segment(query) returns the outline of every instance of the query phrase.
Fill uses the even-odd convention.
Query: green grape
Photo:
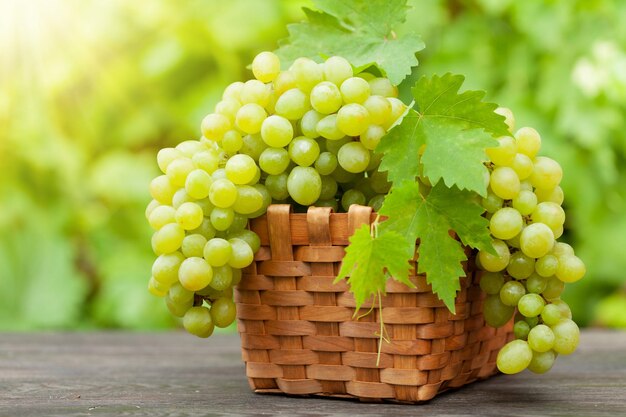
[[[530,328],[529,324],[525,321],[523,320],[519,320],[521,321],[516,321],[513,328],[514,334],[516,339],[525,340],[527,340],[529,332],[530,332]]]
[[[339,151],[339,150],[344,144],[352,142],[352,139],[348,137],[345,136],[340,139],[336,140],[328,140],[330,139],[325,140],[325,143],[326,151],[330,152],[335,155],[337,155]]]
[[[315,162],[314,167],[318,171],[320,175],[328,175],[332,173],[336,168],[338,164],[337,157],[332,153],[327,151],[325,152],[321,152]]]
[[[526,290],[530,293],[540,294],[544,292],[547,286],[547,279],[535,273],[531,274],[526,281]]]
[[[227,241],[230,243],[232,250],[231,256],[228,261],[228,265],[234,268],[242,269],[248,266],[252,263],[254,257],[254,253],[252,249],[248,243],[241,239],[236,238],[232,238]]]
[[[234,123],[237,112],[241,106],[241,104],[238,100],[230,99],[226,99],[217,103],[215,107],[215,113],[222,115],[228,118],[232,125]],[[225,132],[221,142],[223,142],[227,132]],[[233,130],[228,131],[232,132]]]
[[[178,278],[182,286],[189,291],[197,291],[207,286],[211,282],[213,274],[211,266],[207,263],[205,259],[198,257],[192,257],[184,260],[179,268],[178,274]]]
[[[170,286],[178,281],[178,271],[181,264],[185,258],[180,252],[172,252],[174,253],[163,254],[156,258],[152,266],[152,277],[164,286]]]
[[[189,292],[192,294],[192,298],[188,300],[178,302],[171,299],[168,294],[165,298],[165,302],[167,307],[171,314],[177,317],[183,317],[188,310],[193,306],[193,292]]]
[[[552,367],[555,361],[556,357],[554,351],[550,350],[545,352],[538,352],[534,351],[532,360],[528,366],[528,370],[534,373],[541,374],[548,372]]]
[[[359,139],[365,148],[372,150],[376,149],[382,138],[386,133],[385,129],[381,126],[372,124],[361,134]]]
[[[219,231],[224,231],[230,228],[234,220],[234,216],[235,214],[233,208],[225,208],[215,207],[211,213],[210,218],[211,223],[214,228]]]
[[[311,91],[310,96],[311,106],[318,112],[322,114],[328,114],[335,113],[342,106],[342,97],[338,87],[334,83],[327,81],[323,81],[316,85]]]
[[[526,317],[534,317],[540,315],[545,303],[544,299],[540,295],[532,293],[524,295],[520,298],[517,306],[520,313]]]
[[[518,152],[526,155],[533,159],[540,149],[541,145],[541,138],[538,132],[534,129],[530,127],[524,127],[515,132],[515,137],[517,141]]]
[[[235,304],[230,298],[223,297],[214,301],[211,308],[210,312],[213,322],[217,327],[224,328],[228,326],[235,320],[236,314],[236,308]]]
[[[310,138],[314,139],[319,137],[320,135],[317,130],[317,126],[319,121],[325,116],[314,110],[310,110],[305,113],[300,122],[300,129],[303,135]]]
[[[256,103],[262,107],[266,107],[268,105],[271,93],[269,88],[262,82],[258,80],[249,80],[245,82],[240,94],[240,101],[243,105],[251,103]]]
[[[532,213],[531,218],[534,223],[542,223],[551,228],[549,229],[555,230],[562,226],[565,220],[565,213],[561,206],[555,203],[549,202],[543,202],[538,204]]]
[[[367,81],[369,82],[371,95],[377,95],[385,97],[398,97],[398,89],[391,84],[390,80],[386,78],[378,77]]]
[[[267,147],[267,146],[259,134],[254,134],[252,135],[247,135],[243,137],[243,144],[240,153],[245,154],[252,157],[256,161],[258,161],[262,153]]]
[[[388,99],[382,96],[378,95],[372,95],[367,98],[363,105],[367,110],[370,116],[371,123],[378,125],[382,125],[388,122],[392,115],[391,111],[392,111],[391,105]]]
[[[202,151],[206,151],[207,147],[202,143],[196,140],[188,140],[180,143],[175,147],[184,157],[191,158],[195,154]]]
[[[225,170],[228,180],[237,185],[246,184],[253,180],[257,172],[257,167],[253,158],[244,154],[237,154],[229,158],[225,166]]]
[[[284,172],[287,168],[290,162],[289,153],[283,148],[273,148],[271,147],[264,150],[259,157],[259,167],[265,172],[271,175],[278,175]]]
[[[493,213],[502,208],[503,204],[503,199],[497,196],[491,192],[488,192],[487,196],[482,198],[481,203],[482,207],[489,213]]]
[[[157,154],[157,163],[161,172],[165,174],[167,170],[168,165],[173,161],[181,157],[182,157],[182,153],[177,149],[169,147],[170,148],[164,148],[160,150]]]
[[[530,317],[525,317],[524,316],[520,314],[521,317],[524,317],[523,319],[529,324],[530,328],[532,328],[539,324],[539,318],[538,316]]]
[[[166,175],[162,175],[157,177],[152,180],[149,187],[150,193],[153,199],[164,205],[168,205],[172,203],[172,198],[176,190],[175,186],[172,184],[170,179]]]
[[[555,188],[545,190],[543,189],[539,189],[535,190],[535,194],[536,194],[539,202],[552,202],[561,205],[564,200],[564,194],[562,188],[559,186],[553,187]]]
[[[317,207],[328,207],[332,208],[333,211],[336,212],[338,211],[339,207],[337,200],[333,198],[334,199],[322,200],[318,200],[313,204]]]
[[[319,135],[326,139],[333,140],[338,140],[344,138],[345,134],[338,128],[337,121],[337,114],[333,114],[325,117],[320,120],[317,124],[316,129]]]
[[[227,208],[233,205],[237,198],[237,188],[235,184],[228,179],[219,179],[214,181],[210,188],[209,196],[211,203],[215,205],[218,208]]]
[[[281,71],[277,76],[273,82],[273,89],[275,94],[279,96],[286,91],[291,89],[296,88],[296,84],[295,77],[292,71]]]
[[[556,272],[556,277],[560,280],[566,283],[571,283],[575,282],[579,280],[584,276],[586,272],[586,268],[584,264],[581,259],[574,255],[564,255],[558,258],[558,264]]]
[[[381,208],[384,202],[385,196],[385,194],[378,194],[370,199],[367,204],[368,206],[372,207],[375,212],[378,212]]]
[[[510,239],[506,240],[507,243],[510,247],[519,249],[520,247],[520,241],[521,233]]]
[[[555,304],[548,304],[543,308],[541,315],[542,320],[545,324],[549,326],[553,326],[562,321],[571,318],[566,316],[560,306]]]
[[[498,368],[502,373],[509,374],[519,373],[528,367],[532,359],[533,355],[532,351],[527,342],[522,340],[515,340],[506,344],[498,353],[496,363]]]
[[[221,114],[213,113],[208,115],[202,120],[201,127],[202,135],[206,138],[213,141],[218,142],[222,140],[224,133],[232,128],[229,118]]]
[[[484,301],[483,314],[486,322],[489,326],[497,328],[502,326],[508,322],[513,315],[515,308],[502,303],[499,295],[488,295]]]
[[[542,293],[543,297],[549,300],[554,300],[560,296],[564,289],[564,282],[555,277],[552,277],[547,279],[546,285],[546,289]]]
[[[507,271],[510,276],[518,280],[525,279],[529,277],[533,274],[535,267],[535,259],[528,257],[519,251],[512,254],[510,258],[509,263],[507,267]]]
[[[242,148],[243,144],[243,140],[241,135],[238,131],[234,130],[230,130],[225,133],[221,144],[223,149],[230,154],[234,154]]]
[[[156,208],[161,206],[161,205],[157,200],[153,199],[152,199],[146,207],[144,214],[147,220],[149,220],[150,216],[152,213]]]
[[[545,352],[550,350],[553,348],[555,341],[555,336],[551,329],[547,326],[543,324],[539,324],[530,330],[528,337],[528,343],[532,350],[536,352]]]
[[[362,78],[358,77],[350,77],[343,81],[340,87],[340,92],[341,92],[344,103],[356,103],[360,104],[365,102],[370,95],[370,84]]]
[[[359,173],[365,171],[370,161],[370,151],[363,146],[360,142],[349,142],[341,147],[337,155],[338,163],[342,168],[351,173]]]
[[[211,203],[209,198],[208,197],[206,198],[202,198],[204,199],[194,201],[194,203],[200,207],[202,209],[204,216],[208,217],[215,206]]]
[[[209,286],[217,291],[222,291],[230,287],[232,282],[232,268],[226,264],[222,266],[216,267],[213,268],[213,278]]]
[[[217,153],[213,150],[208,150],[206,151],[198,152],[192,156],[192,161],[194,165],[198,168],[203,170],[210,174],[217,170],[219,165],[219,157]]]
[[[243,104],[238,111],[236,117],[236,126],[242,131],[249,134],[254,134],[260,132],[263,123],[267,116],[265,109],[261,105],[254,103]]]
[[[314,168],[297,166],[293,168],[288,177],[287,184],[287,188],[290,196],[299,204],[306,206],[313,204],[318,199],[321,192],[321,178],[318,172]]]
[[[499,293],[500,299],[504,305],[515,307],[520,299],[521,297],[525,295],[526,291],[524,287],[520,282],[514,281],[507,281],[502,287]]]
[[[185,314],[183,318],[183,326],[189,333],[202,338],[207,338],[214,332],[214,326],[210,312],[208,308],[201,306],[196,307],[191,307]]]
[[[574,255],[574,251],[572,247],[568,244],[563,242],[556,242],[551,253],[553,255],[557,257],[558,258],[565,255]]]
[[[271,115],[264,120],[261,129],[261,136],[263,141],[269,146],[277,148],[283,147],[289,144],[293,137],[294,133],[292,124],[289,120],[281,116],[275,115]]]
[[[182,188],[177,190],[172,199],[172,207],[177,210],[183,203],[190,202],[194,202],[194,199],[189,196],[185,188]]]
[[[551,190],[558,186],[563,176],[563,172],[561,166],[554,159],[539,156],[535,158],[533,172],[530,177],[530,182],[535,188],[545,190]]]
[[[238,81],[233,83],[232,83],[226,87],[222,95],[222,100],[230,99],[239,101],[240,99],[240,94],[243,88],[244,84],[243,82]]]
[[[181,251],[185,257],[203,257],[203,252],[204,246],[206,245],[207,239],[203,235],[199,234],[188,234],[183,240],[181,247]]]
[[[490,231],[493,236],[499,239],[504,240],[512,238],[521,232],[524,223],[521,214],[516,209],[508,207],[504,207],[494,213],[490,220]]]
[[[203,236],[207,239],[210,239],[215,236],[216,231],[214,227],[213,227],[209,218],[205,217],[203,220],[201,225],[197,228],[189,231],[189,233],[195,234],[199,234]]]
[[[310,106],[309,97],[304,92],[297,88],[293,88],[286,91],[280,95],[275,104],[275,113],[278,115],[290,120],[297,120],[302,118],[306,112],[310,111]]]
[[[255,187],[247,185],[242,185],[237,187],[238,191],[236,200],[232,207],[235,212],[246,215],[254,213],[263,207],[263,197],[259,191]]]
[[[497,165],[502,166],[512,166],[517,150],[517,146],[514,138],[508,136],[504,136],[497,139],[500,144],[496,147],[487,148],[486,151],[487,155],[492,162]]]
[[[514,198],[520,193],[520,181],[517,175],[513,169],[509,167],[496,167],[492,172],[490,178],[490,186],[493,193],[504,200],[509,200]]]
[[[185,185],[186,179],[190,172],[191,172],[196,168],[192,160],[187,158],[182,157],[175,160],[170,163],[167,168],[167,177],[172,185],[178,187],[184,187]]]
[[[532,184],[527,180],[520,182],[520,191],[524,190],[525,191],[534,191]]]
[[[314,163],[320,154],[320,149],[318,143],[313,139],[303,136],[296,137],[289,145],[288,152],[291,160],[300,166],[307,167]]]
[[[265,51],[255,56],[251,65],[252,71],[256,79],[264,83],[266,83],[274,81],[280,72],[280,61],[277,55],[271,52]]]
[[[375,171],[369,175],[369,183],[373,191],[378,194],[384,194],[388,193],[391,187],[391,183],[388,181],[387,172]]]
[[[351,65],[345,58],[337,56],[332,56],[325,61],[323,70],[324,72],[324,78],[338,86],[339,86],[347,79],[353,76],[353,70]]]
[[[157,254],[168,254],[176,251],[181,247],[185,234],[184,229],[177,223],[165,224],[159,231],[154,234],[153,243],[154,249]]]
[[[179,206],[177,210],[175,215],[177,223],[181,225],[183,229],[187,230],[191,230],[195,229],[201,225],[204,215],[201,207],[193,202],[185,202]]]
[[[387,123],[382,126],[387,130],[389,130],[399,122],[407,110],[407,106],[400,100],[396,98],[392,97],[387,98],[391,105],[392,110],[390,119]]]
[[[234,233],[229,233],[229,239],[233,238],[237,238],[245,241],[250,246],[254,253],[258,252],[260,248],[261,244],[260,237],[254,232],[250,230],[241,230]]]
[[[515,126],[515,119],[513,114],[511,110],[505,107],[499,107],[493,112],[500,115],[505,117],[505,123],[508,127],[509,131],[511,132],[514,130]]]
[[[289,196],[289,194],[287,186],[288,182],[288,177],[286,173],[282,173],[278,175],[268,175],[265,181],[265,185],[272,198],[273,199],[279,201],[286,200]]]
[[[179,282],[175,282],[170,288],[168,292],[168,296],[170,300],[174,303],[179,304],[183,304],[192,301],[193,303],[194,293],[184,288]],[[178,280],[177,276],[175,280]],[[188,306],[191,307],[191,305]]]
[[[316,85],[320,82],[323,81],[324,75],[322,67],[312,60],[308,58],[297,58],[293,63],[290,69],[293,73],[295,78],[296,84],[300,90],[308,93]]]
[[[248,223],[248,217],[245,215],[239,213],[235,213],[234,216],[233,221],[228,231],[228,233],[229,233],[242,230],[246,228]]]
[[[538,275],[546,278],[551,276],[555,274],[558,267],[558,261],[557,257],[551,254],[548,254],[538,259],[535,265],[535,269]]]
[[[320,180],[322,181],[320,194],[319,199],[322,200],[328,200],[333,199],[337,193],[338,189],[338,185],[336,181],[332,177],[328,176],[322,175]]]
[[[347,212],[350,206],[354,204],[361,205],[365,205],[366,201],[365,195],[360,191],[356,189],[351,189],[346,191],[343,195],[341,199],[341,204],[343,209]]]
[[[160,205],[153,209],[149,215],[148,220],[150,225],[153,229],[157,230],[161,229],[164,225],[176,222],[175,215],[176,211],[173,207],[165,205]]]
[[[534,167],[533,163],[530,157],[526,155],[521,153],[517,153],[514,158],[511,165],[510,165],[517,174],[520,180],[524,180],[530,177],[533,171]]]
[[[537,198],[535,194],[531,191],[525,190],[520,190],[519,194],[514,198],[512,200],[512,207],[516,209],[520,214],[525,216],[529,215],[536,209],[537,205]]]
[[[554,351],[560,354],[568,355],[575,351],[579,343],[580,330],[574,321],[566,319],[551,327],[555,337],[554,346]]]
[[[242,271],[243,270],[239,269],[234,268],[236,269],[232,269],[232,280],[231,285],[232,285],[230,289],[232,292],[232,288],[239,284],[242,278]]]
[[[491,253],[481,250],[478,254],[478,258],[481,265],[486,271],[492,272],[496,272],[504,270],[508,264],[510,257],[510,253],[508,248],[506,244],[500,240],[494,240],[492,243],[494,248],[496,252],[496,255],[492,255]]]
[[[370,124],[370,116],[368,111],[363,105],[355,103],[351,103],[343,106],[338,112],[336,122],[337,126],[345,135],[352,136],[358,136],[367,130]]]
[[[524,254],[530,257],[539,258],[547,254],[552,248],[554,244],[554,235],[551,229],[543,223],[533,223],[524,228],[520,237],[520,247]]]
[[[189,173],[186,179],[185,186],[186,191],[189,196],[195,199],[202,199],[208,196],[210,187],[212,183],[212,179],[209,173],[201,169],[195,169]]]
[[[572,315],[571,310],[566,302],[560,299],[556,299],[551,302],[555,305],[561,310],[563,317],[567,318],[568,319],[572,319]]]
[[[482,291],[489,295],[499,294],[501,289],[504,284],[504,278],[502,274],[498,272],[483,272],[481,276],[480,283],[480,287]]]

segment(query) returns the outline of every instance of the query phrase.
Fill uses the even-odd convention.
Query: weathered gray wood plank
[[[359,415],[482,416],[626,416],[626,332],[590,330],[583,333],[581,347],[573,356],[559,358],[554,369],[547,375],[539,376],[526,372],[516,376],[500,376],[441,395],[427,404],[419,405],[368,404],[342,400],[256,395],[249,390],[240,358],[239,341],[237,335],[217,335],[208,340],[200,340],[182,333],[143,334],[129,333],[19,334],[0,334],[0,416],[139,416],[294,415],[312,416],[335,415],[355,416]]]

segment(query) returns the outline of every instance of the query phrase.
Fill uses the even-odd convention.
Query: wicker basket
[[[246,269],[235,294],[243,357],[250,386],[256,392],[355,398],[368,401],[422,402],[433,398],[437,393],[488,377],[496,373],[495,361],[498,350],[511,338],[512,323],[497,330],[485,324],[482,315],[482,294],[478,286],[478,275],[466,264],[467,278],[461,279],[461,289],[456,300],[456,315],[452,315],[445,306],[432,292],[424,277],[415,275],[415,264],[410,278],[417,287],[413,289],[389,279],[382,302],[383,321],[391,343],[384,342],[378,366],[377,355],[380,326],[377,302],[371,313],[357,320],[353,318],[355,302],[344,281],[333,284],[350,236],[357,227],[374,219],[371,208],[353,205],[348,214],[334,214],[327,208],[310,208],[307,214],[291,214],[289,205],[272,205],[266,215],[251,221],[251,228],[260,236],[262,244],[253,264]],[[363,306],[362,312],[368,311],[371,301]]]

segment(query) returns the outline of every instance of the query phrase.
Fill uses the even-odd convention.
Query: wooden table
[[[351,416],[371,415],[464,416],[626,416],[626,332],[588,330],[583,333],[579,351],[572,356],[559,358],[555,367],[549,374],[541,376],[527,372],[514,376],[500,376],[443,394],[423,405],[370,404],[353,401],[254,394],[249,390],[240,358],[238,335],[217,335],[205,341],[179,332],[145,334],[114,332],[106,333],[0,334],[0,416],[133,416],[294,415],[317,416],[328,415]]]

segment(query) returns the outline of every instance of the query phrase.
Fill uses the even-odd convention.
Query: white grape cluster
[[[500,371],[509,374],[520,372],[527,368],[534,373],[543,373],[551,369],[557,354],[571,354],[578,346],[579,330],[575,322],[571,320],[571,312],[568,306],[560,297],[566,283],[572,283],[582,278],[586,271],[584,263],[575,255],[571,245],[556,241],[563,233],[565,214],[561,206],[564,196],[560,184],[563,173],[559,164],[554,159],[537,155],[541,145],[540,135],[533,128],[525,127],[518,130],[515,135],[498,138],[499,146],[487,150],[490,174],[488,195],[481,200],[487,216],[496,254],[480,251],[476,262],[483,271],[480,283],[481,288],[487,295],[484,305],[485,322],[494,327],[499,327],[508,322],[516,311],[514,328],[515,340],[504,346],[498,354],[497,365]],[[510,130],[514,131],[514,119],[510,110],[501,107],[497,112],[505,116]]]
[[[159,151],[157,161],[162,174],[150,183],[152,199],[145,213],[154,231],[152,246],[157,258],[153,265],[149,288],[152,294],[164,297],[170,313],[182,318],[187,331],[201,337],[211,336],[215,326],[226,327],[234,321],[236,313],[232,288],[241,280],[241,270],[251,264],[260,244],[258,236],[247,228],[248,219],[263,215],[272,202],[294,203],[298,206],[331,206],[337,211],[358,204],[379,208],[390,186],[385,174],[376,171],[381,160],[373,152],[380,140],[407,108],[397,97],[397,89],[389,80],[367,73],[353,74],[353,68],[345,58],[331,57],[321,64],[306,58],[298,58],[287,71],[281,71],[278,57],[268,51],[256,56],[252,64],[254,79],[229,85],[212,113],[204,118],[201,125],[202,137]]]

